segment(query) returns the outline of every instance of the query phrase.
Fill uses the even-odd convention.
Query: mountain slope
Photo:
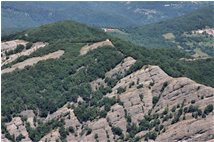
[[[194,30],[203,29],[207,27],[214,27],[214,22],[213,24],[214,16],[214,6],[209,6],[209,7],[201,9],[198,10],[186,15],[176,18],[157,23],[135,28],[131,28],[126,31],[130,36],[131,40],[140,44],[142,44],[148,47],[167,47],[174,46],[172,45],[174,44],[169,42],[164,39],[163,34],[169,33],[173,33],[175,36],[183,34],[185,32],[190,32]]]
[[[189,57],[185,53],[178,49],[151,49],[139,46],[133,44],[107,35],[99,30],[71,21],[66,21],[46,25],[9,36],[4,39],[11,40],[18,38],[26,41],[24,42],[46,41],[48,45],[37,50],[24,58],[20,57],[5,68],[12,66],[36,57],[43,57],[56,51],[65,51],[59,58],[43,60],[33,65],[7,73],[2,74],[2,132],[5,137],[11,141],[43,141],[47,140],[54,141],[87,141],[106,140],[137,141],[147,139],[156,139],[163,140],[171,135],[168,131],[179,123],[187,123],[181,119],[186,114],[194,117],[185,118],[190,121],[203,122],[211,122],[213,114],[213,102],[214,60],[210,59],[188,62],[179,58]],[[203,141],[212,139],[211,131],[204,127],[210,124],[205,124],[201,127],[197,127],[193,124],[197,131],[202,127],[203,131],[198,139]],[[192,140],[196,140],[196,132],[187,133],[177,137],[172,138],[184,140],[183,136],[192,136]],[[193,80],[213,87],[204,86],[186,78],[172,78],[183,76],[189,77]],[[170,116],[169,110],[175,106],[172,105],[179,105],[178,109],[173,110]],[[164,104],[169,104],[167,112],[164,111],[168,106]],[[87,52],[81,53],[85,48]]]
[[[23,111],[20,116],[28,118],[24,120],[19,117],[15,117],[10,123],[6,123],[7,129],[12,125],[18,125],[15,123],[21,123],[21,127],[27,122],[36,129],[30,129],[28,125],[26,128],[28,133],[24,135],[24,130],[21,130],[26,140],[30,138],[35,141],[39,140],[40,137],[43,142],[45,139],[55,141],[58,139],[70,141],[105,141],[109,140],[112,141],[120,139],[125,140],[132,140],[133,137],[137,141],[139,140],[156,139],[164,142],[169,140],[176,141],[180,140],[199,141],[207,141],[213,139],[212,132],[213,134],[213,114],[206,109],[209,104],[213,104],[213,97],[214,89],[198,84],[186,78],[171,78],[166,74],[157,66],[147,66],[123,78],[113,87],[112,92],[108,94],[98,101],[94,101],[95,104],[92,103],[95,98],[89,101],[91,105],[88,106],[84,101],[83,106],[71,103],[64,106],[46,117],[43,121],[44,124],[42,133],[37,132],[41,129],[30,120],[35,114],[30,110]],[[102,115],[84,123],[83,122],[92,116],[97,113],[87,107],[95,109],[96,105],[100,106],[104,105],[104,112],[107,111],[107,114]],[[15,132],[11,128],[9,132],[17,136],[21,133]],[[56,127],[51,131],[47,131],[49,126]],[[120,93],[119,90],[120,87],[125,88],[124,92]],[[114,98],[107,100],[108,97],[112,98],[113,96],[117,96],[117,102]],[[64,121],[64,123],[54,122],[54,120],[60,121]],[[36,115],[36,122],[41,119]],[[110,104],[112,105],[108,110],[106,106]],[[155,98],[159,99],[154,103]],[[37,138],[31,135],[34,133]],[[28,115],[27,113],[31,113],[33,115]],[[186,129],[184,133],[183,127]],[[73,105],[74,109],[70,106]],[[64,133],[69,133],[65,135]]]
[[[192,12],[192,13],[157,23],[143,26],[134,28],[120,29],[124,32],[122,34],[118,32],[110,32],[107,34],[118,37],[122,39],[131,41],[137,44],[152,48],[158,48],[162,47],[169,48],[178,48],[183,50],[192,55],[191,59],[186,59],[190,61],[192,60],[211,58],[214,56],[214,26],[213,19],[214,21],[214,7],[213,5],[206,8],[203,8]]]
[[[121,27],[134,26],[151,23],[157,22],[161,20],[173,17],[182,15],[191,11],[210,4],[214,2],[2,2],[2,28],[3,33],[9,33],[15,30],[25,29],[31,27],[40,26],[40,25],[58,21],[67,20],[74,20],[91,25],[112,27]]]
[[[22,38],[33,42],[38,41],[46,41],[62,39],[69,39],[67,40],[78,42],[78,40],[84,41],[90,41],[90,39],[97,40],[98,40],[97,36],[98,34],[100,39],[105,39],[106,35],[100,30],[95,28],[87,27],[86,25],[78,23],[79,22],[69,21],[62,21],[62,22],[47,24],[49,25],[44,25],[38,28],[30,29],[20,33],[3,37],[3,40],[6,40],[6,38],[15,38]]]

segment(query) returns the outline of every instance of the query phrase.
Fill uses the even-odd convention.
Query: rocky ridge
[[[173,78],[167,75],[160,67],[156,66],[148,65],[135,72],[120,79],[112,89],[111,93],[106,94],[106,97],[110,98],[115,97],[118,101],[110,109],[105,118],[98,118],[92,121],[80,122],[72,109],[79,104],[69,103],[52,114],[48,115],[46,119],[41,119],[44,123],[56,119],[64,119],[65,123],[63,127],[68,128],[72,127],[74,131],[69,133],[66,137],[67,141],[81,142],[88,141],[116,141],[122,138],[113,132],[113,127],[119,127],[122,131],[124,142],[128,137],[129,125],[135,125],[140,128],[142,125],[142,120],[146,118],[146,116],[153,116],[158,115],[155,120],[159,120],[159,125],[157,126],[163,125],[163,129],[159,130],[159,135],[157,136],[155,141],[159,142],[178,141],[212,141],[214,132],[213,122],[214,122],[213,112],[209,113],[204,117],[199,114],[195,116],[194,112],[189,111],[191,106],[203,111],[207,106],[209,104],[214,104],[214,89],[197,83],[185,77],[177,78]],[[26,137],[21,141],[31,141],[28,136],[28,132],[26,131],[25,126],[20,117],[15,117],[10,123],[6,124],[7,129],[11,135],[15,135],[16,138],[20,134]],[[59,129],[57,128],[44,136],[40,141],[56,141],[60,139]],[[139,129],[135,136],[138,136],[141,141],[144,141],[148,134],[148,132],[154,131],[154,127],[147,129]],[[130,65],[124,66],[120,64],[110,71],[105,75],[112,78],[116,72],[121,71],[120,66],[124,69]],[[28,121],[32,127],[36,127],[32,122],[32,118],[34,115],[31,110],[31,115],[27,115],[22,111],[21,116],[26,116]],[[133,63],[135,62],[130,56],[123,61],[123,63],[127,63],[127,59]],[[183,110],[177,121],[173,122],[180,110]],[[150,120],[149,124],[154,121],[154,120]]]

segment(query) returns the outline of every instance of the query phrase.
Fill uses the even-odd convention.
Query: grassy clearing
[[[205,58],[209,57],[209,55],[203,52],[202,52],[200,48],[195,48],[197,49],[194,49],[195,54],[191,56],[193,56],[195,58]]]
[[[172,33],[165,33],[167,34],[163,34],[163,37],[167,40],[171,40],[175,39],[175,35]]]

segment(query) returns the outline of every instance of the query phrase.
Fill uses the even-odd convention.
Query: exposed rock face
[[[66,140],[69,142],[78,142],[76,138],[73,134],[70,133],[67,137]]]
[[[108,46],[114,47],[114,46],[110,40],[109,39],[105,39],[107,40],[103,41],[91,44],[92,45],[86,45],[82,47],[80,51],[80,55],[84,55],[88,53],[90,51],[95,49],[99,47]]]
[[[49,142],[54,142],[58,140],[60,141],[58,142],[61,142],[60,138],[60,134],[58,129],[54,130],[53,130],[42,138],[39,142],[44,142],[49,141],[47,142],[51,141]]]
[[[137,123],[138,123],[138,120],[142,119],[142,118],[144,115],[145,111],[149,111],[148,110],[144,110],[145,102],[142,100],[141,100],[140,96],[142,92],[139,90],[135,90],[133,89],[128,92],[124,94],[119,97],[121,102],[123,102],[123,105],[129,116],[130,115],[132,119],[132,122]]]
[[[10,63],[14,61],[18,58],[22,56],[27,56],[31,54],[40,48],[42,48],[49,44],[48,43],[38,42],[34,43],[30,49],[25,49],[22,51],[18,53],[14,54],[8,56],[8,60],[6,57],[5,52],[6,51],[14,50],[16,47],[16,46],[20,44],[26,46],[27,42],[28,43],[27,41],[19,40],[15,40],[13,41],[3,42],[2,45],[3,50],[2,53],[3,57],[2,55],[2,65]]]
[[[26,141],[31,142],[30,137],[29,139],[28,133],[23,123],[23,122],[20,117],[14,117],[10,123],[6,123],[6,128],[7,130],[10,134],[15,136],[15,138],[19,136],[20,134],[24,136],[26,138],[22,139],[23,142]]]
[[[4,134],[1,134],[1,142],[10,142],[5,136]]]
[[[148,67],[145,67],[125,77],[118,81],[118,82],[114,88],[111,90],[113,90],[111,94],[108,94],[108,96],[115,95],[117,95],[117,90],[119,87],[126,88],[126,91],[124,92],[128,92],[131,88],[137,88],[137,86],[142,85],[146,87],[147,89],[150,85],[151,88],[151,83],[158,83],[163,81],[169,78],[167,74],[162,71],[158,66],[152,66]],[[134,85],[131,86],[133,87],[129,87],[131,83],[133,83],[134,81]],[[139,87],[142,88],[144,87]]]
[[[3,70],[2,69],[2,74],[5,73],[11,72],[17,69],[23,69],[27,66],[32,66],[36,64],[40,61],[43,61],[49,59],[56,59],[63,55],[64,54],[64,50],[60,50],[56,51],[52,53],[50,53],[41,57],[35,57],[27,59],[22,62],[17,63],[13,65],[12,66],[11,68],[7,68]]]
[[[20,114],[25,117],[27,118],[27,123],[28,121],[30,125],[33,129],[34,128],[36,127],[34,123],[34,119],[35,115],[33,111],[34,110],[24,110],[26,111],[22,111]]]
[[[111,128],[108,123],[106,119],[104,118],[102,118],[94,122],[90,122],[88,125],[90,129],[91,128],[92,129],[92,133],[79,139],[79,141],[83,142],[88,141],[92,142],[95,141],[96,141],[95,136],[96,134],[98,137],[97,139],[100,141],[107,142],[107,140],[113,141],[113,134],[111,130]]]
[[[106,95],[105,97],[116,97],[119,101],[111,107],[105,118],[97,118],[94,120],[80,123],[75,115],[72,108],[68,108],[66,105],[47,117],[44,122],[55,119],[63,118],[65,122],[64,128],[73,127],[75,132],[67,135],[67,141],[78,142],[83,142],[87,141],[94,142],[97,140],[104,142],[111,141],[116,141],[120,138],[112,132],[112,127],[118,127],[121,129],[124,136],[126,138],[129,123],[126,117],[130,116],[132,124],[140,125],[140,122],[148,113],[161,115],[167,107],[169,111],[168,114],[172,113],[172,117],[165,121],[160,117],[160,124],[164,125],[165,131],[161,131],[155,141],[160,142],[166,142],[183,141],[192,142],[196,141],[201,142],[207,141],[212,142],[214,138],[214,113],[212,112],[205,117],[206,118],[198,117],[197,119],[193,117],[191,112],[182,113],[182,117],[186,116],[185,119],[181,118],[176,123],[172,123],[172,120],[175,116],[180,108],[187,108],[191,105],[196,106],[203,112],[204,108],[209,104],[214,104],[214,88],[208,87],[197,83],[185,77],[177,78],[173,78],[169,76],[157,66],[144,66],[143,68],[119,80],[116,85],[112,88],[112,92]],[[20,118],[21,117],[15,117],[11,122],[7,124],[7,128],[10,134],[15,134],[15,137],[21,133],[27,137],[27,133]],[[124,62],[117,66],[105,75],[112,78],[122,69],[127,69],[135,62],[131,58],[127,57]],[[41,141],[46,140],[55,141],[61,137],[57,128],[43,137]],[[154,127],[150,130],[138,131],[136,135],[140,137],[142,142],[147,133],[154,130]],[[29,111],[27,116],[26,111],[21,114],[29,118],[33,117],[33,113]],[[156,103],[152,102],[154,97],[159,97]],[[86,128],[90,128],[91,132],[87,134],[85,131]],[[118,88],[125,88],[121,93]],[[175,114],[170,110],[175,107]],[[127,63],[127,59],[130,64],[122,65],[123,64]],[[21,126],[21,128],[15,129],[17,126]],[[154,142],[152,139],[148,141]],[[130,59],[132,60],[131,64]]]
[[[53,113],[48,115],[45,120],[46,122],[52,120],[52,119],[56,119],[61,117],[65,114],[70,113],[70,109],[67,108],[67,104],[65,105],[61,108],[57,110],[57,111]]]
[[[67,128],[71,126],[76,130],[77,130],[79,126],[81,126],[80,122],[79,122],[74,113],[73,110],[68,111],[71,113],[69,114],[70,116],[65,119],[65,128]]]
[[[123,61],[114,68],[106,73],[105,76],[106,77],[112,78],[116,78],[117,75],[119,75],[123,76],[128,69],[137,61],[131,57],[125,57],[127,58],[123,59]]]
[[[198,108],[202,110],[209,104],[214,104],[214,89],[197,83],[187,78],[174,78],[170,77],[165,73],[157,66],[148,66],[141,69],[125,77],[119,81],[113,89],[112,93],[106,95],[109,97],[113,97],[114,96],[118,97],[123,104],[124,108],[128,113],[131,117],[133,122],[137,124],[150,109],[152,109],[152,114],[158,113],[162,113],[167,106],[169,110],[173,107],[182,104],[186,107],[189,107],[191,105],[191,101],[194,100],[194,105],[198,106]],[[206,141],[211,139],[214,128],[210,126],[212,126],[214,121],[213,119],[213,115],[206,118],[207,119],[200,118],[202,119],[197,120],[190,115],[186,114],[187,120],[171,125],[172,123],[164,122],[168,130],[162,134],[158,137],[157,141],[173,141],[184,140],[188,138],[189,141]],[[157,104],[153,107],[152,98],[155,96],[159,97]],[[118,94],[118,88],[125,88],[125,92]],[[182,131],[184,127],[188,129],[188,133]],[[133,84],[131,88],[129,84]],[[139,85],[144,86],[139,88]],[[144,131],[142,135],[145,135]],[[203,97],[205,99],[200,99]],[[200,132],[200,135],[197,133]]]
[[[110,111],[107,115],[107,119],[108,119],[110,124],[113,126],[120,127],[125,133],[126,131],[126,125],[127,123],[125,117],[125,112],[122,106],[117,104],[113,105],[115,106],[112,106]]]
[[[127,76],[120,80],[112,90],[112,93],[106,95],[109,97],[117,96],[120,99],[128,113],[132,118],[132,121],[136,123],[140,120],[141,120],[145,113],[146,114],[152,107],[152,98],[153,96],[151,86],[150,84],[162,82],[170,77],[166,76],[168,75],[162,71],[159,67],[155,66],[150,66],[149,68],[145,67],[138,71]],[[121,88],[119,87],[126,88],[125,92],[121,94],[118,94],[118,88]],[[160,78],[161,80],[158,79]]]
[[[130,57],[125,57],[127,58],[123,59],[121,63],[120,63],[115,67],[109,71],[105,73],[105,78],[115,78],[118,76],[116,75],[124,76],[126,71],[137,61],[134,58]],[[104,79],[100,78],[96,80],[95,80],[90,83],[91,85],[92,90],[95,91],[102,85],[105,87],[108,85],[106,84]]]
[[[105,87],[107,86],[107,85],[104,80],[105,79],[99,78],[98,79],[91,82],[90,84],[93,91],[96,91],[102,84],[104,88]]]
[[[4,42],[1,43],[1,50],[3,51],[7,51],[15,49],[17,46],[18,45],[25,45],[29,42],[22,40],[17,40],[19,39],[15,40]]]
[[[168,128],[165,133],[160,134],[156,140],[157,141],[165,142],[172,141],[184,140],[190,142],[200,141],[202,142],[206,141],[211,138],[214,133],[214,117],[213,115],[206,118],[202,119],[195,120],[197,119],[184,120],[173,125],[168,127]]]
[[[178,78],[176,79],[170,79],[167,84],[169,84],[163,91],[161,95],[160,99],[155,108],[154,111],[161,110],[161,108],[163,108],[167,106],[169,106],[169,108],[177,104],[180,104],[184,103],[184,105],[188,105],[192,103],[191,102],[193,99],[200,108],[204,108],[207,104],[207,103],[212,104],[214,104],[214,100],[213,98],[214,92],[213,88],[198,84],[191,80],[187,78]],[[159,91],[155,89],[159,87],[154,86],[153,88],[154,95],[159,95],[154,92],[158,92]],[[201,97],[204,97],[205,99],[206,100],[202,100]],[[209,95],[212,98],[208,99],[205,98],[209,98]]]

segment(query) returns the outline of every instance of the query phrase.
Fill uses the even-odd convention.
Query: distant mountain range
[[[187,14],[169,19],[155,23],[145,25],[136,27],[124,28],[120,28],[121,32],[108,32],[112,35],[120,38],[134,42],[136,44],[142,45],[146,47],[153,48],[167,47],[168,48],[180,48],[190,53],[195,57],[205,57],[214,56],[214,36],[212,32],[214,31],[214,4],[204,8],[198,9]],[[204,31],[208,30],[212,33],[208,34],[204,33],[198,34],[194,33],[193,31],[197,31],[200,30]],[[205,54],[201,54],[203,51]]]
[[[140,26],[136,27],[127,28],[126,27],[125,32],[131,35],[132,40],[136,41],[136,43],[140,43],[145,45],[147,47],[160,47],[160,44],[164,45],[163,41],[164,39],[163,34],[170,33],[172,33],[176,35],[180,35],[184,33],[185,32],[190,32],[194,30],[203,29],[207,27],[214,27],[214,5],[210,5],[210,6],[193,11],[192,12],[185,15],[166,20],[157,23]],[[157,40],[157,39],[162,39],[158,41]],[[166,47],[166,43],[164,46]],[[153,40],[156,39],[156,41]]]
[[[70,19],[84,23],[94,26],[109,27],[120,27],[137,26],[145,24],[157,22],[161,20],[183,15],[194,10],[214,3],[212,2],[2,2],[2,33],[4,34],[28,28],[37,26],[48,23]]]

